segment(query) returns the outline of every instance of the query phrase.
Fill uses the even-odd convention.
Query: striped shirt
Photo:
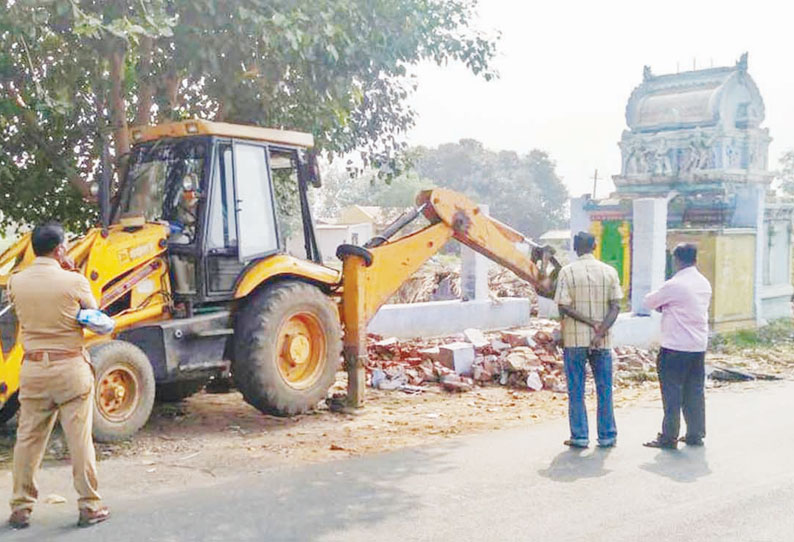
[[[555,298],[556,304],[568,306],[585,316],[597,322],[602,322],[609,310],[610,302],[622,299],[623,293],[616,270],[609,265],[595,259],[592,254],[585,254],[560,270]],[[589,347],[594,335],[594,330],[588,325],[567,316],[562,316],[562,335],[564,347]],[[602,348],[611,348],[611,332],[608,332],[601,344]]]

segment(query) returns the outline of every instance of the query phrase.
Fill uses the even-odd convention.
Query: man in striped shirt
[[[589,445],[589,431],[584,397],[586,364],[590,364],[595,381],[597,394],[597,422],[598,446],[611,447],[616,444],[617,432],[614,418],[612,394],[612,366],[610,329],[619,314],[619,303],[623,296],[618,275],[614,268],[594,258],[595,238],[590,233],[580,232],[574,238],[574,249],[579,258],[565,267],[560,271],[555,299],[562,317],[562,336],[564,351],[564,362],[569,398],[569,418],[571,437],[564,443],[570,447],[585,448]]]

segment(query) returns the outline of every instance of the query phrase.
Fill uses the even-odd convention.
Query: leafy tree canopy
[[[4,8],[0,17],[0,226],[54,217],[79,230],[95,219],[93,205],[86,203],[89,181],[97,172],[102,138],[110,142],[116,166],[122,169],[128,148],[127,125],[196,117],[313,132],[319,148],[333,156],[359,151],[364,165],[388,172],[396,171],[402,146],[400,137],[415,121],[406,99],[415,87],[408,69],[420,61],[463,62],[472,72],[489,79],[495,75],[489,66],[495,52],[494,39],[471,27],[478,0],[147,0],[0,0]]]
[[[374,206],[405,209],[414,206],[416,195],[422,190],[433,188],[434,184],[429,180],[420,178],[414,171],[407,171],[388,183],[378,178],[377,172],[369,170],[359,175],[351,176],[347,170],[333,167],[323,175],[323,185],[320,190],[310,192],[313,202],[314,215],[321,219],[332,219],[338,217],[342,210],[352,205]]]
[[[545,152],[535,149],[525,155],[510,151],[495,152],[487,149],[478,141],[467,139],[433,148],[419,147],[411,149],[407,154],[413,163],[413,168],[389,184],[380,181],[373,171],[353,179],[341,170],[331,170],[324,178],[324,186],[315,199],[315,207],[319,216],[329,218],[336,216],[346,207],[353,204],[392,207],[411,207],[419,191],[437,186],[446,187],[466,194],[478,203],[488,204],[491,215],[527,235],[536,237],[548,230],[563,226],[566,220],[568,196],[567,190],[555,171],[555,164]]]
[[[568,192],[556,172],[554,161],[543,151],[533,150],[524,156],[512,151],[492,151],[485,148],[482,143],[471,139],[464,139],[457,143],[444,144],[436,148],[417,148],[415,168],[418,175],[440,186],[447,187],[467,194],[476,202],[489,205],[489,211],[492,216],[527,235],[536,237],[548,230],[560,227],[564,224],[567,212]]]

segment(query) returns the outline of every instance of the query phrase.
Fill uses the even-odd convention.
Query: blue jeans
[[[597,422],[598,444],[604,446],[610,446],[616,442],[617,432],[614,416],[612,392],[612,362],[611,351],[607,349],[590,350],[585,347],[564,348],[564,364],[567,382],[569,401],[569,418],[571,438],[574,444],[585,446],[589,445],[589,432],[587,414],[585,404],[585,387],[586,365],[589,361],[594,377],[597,394]]]

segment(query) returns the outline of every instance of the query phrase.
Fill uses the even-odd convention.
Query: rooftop
[[[307,148],[314,146],[314,140],[311,134],[299,132],[260,127],[194,119],[151,126],[131,127],[130,132],[133,143],[139,143],[166,138],[175,138],[199,135],[210,135],[275,143]]]

